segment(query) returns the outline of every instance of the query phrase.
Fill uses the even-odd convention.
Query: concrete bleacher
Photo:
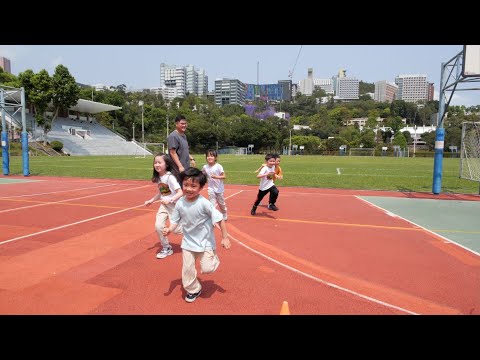
[[[123,155],[138,156],[151,155],[151,151],[145,150],[141,146],[135,142],[126,140],[103,126],[94,120],[74,119],[57,117],[52,124],[52,128],[48,133],[48,142],[56,140],[64,143],[63,152],[73,156],[98,155]]]

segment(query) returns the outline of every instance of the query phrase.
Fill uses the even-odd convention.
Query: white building
[[[314,86],[313,72],[313,68],[308,68],[307,78],[299,81],[299,83],[297,91],[298,91],[302,94],[307,96],[311,96],[313,92]]]
[[[335,79],[333,79],[335,84],[335,95],[334,100],[359,100],[359,80],[354,77],[338,77]]]
[[[404,75],[399,75],[395,78],[395,82],[398,86],[398,89],[396,97],[397,100],[403,100],[409,102],[428,101],[428,85],[427,78],[425,74],[415,74],[411,75],[403,74]]]
[[[197,95],[195,96],[206,95],[208,92],[208,77],[204,69],[198,69],[191,65],[184,66],[168,65],[164,63],[160,63],[160,88],[164,89],[163,91],[165,99],[170,100],[176,97],[185,97],[187,93]]]
[[[328,94],[334,94],[333,82],[332,79],[313,79],[313,84],[315,89],[321,89],[325,91],[327,95]]]

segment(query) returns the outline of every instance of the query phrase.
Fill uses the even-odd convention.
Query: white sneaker
[[[161,259],[173,254],[173,250],[171,245],[167,245],[169,246],[163,247],[161,251],[157,253],[156,257],[158,258],[156,259]]]
[[[226,221],[227,221],[228,217],[225,213],[223,216],[223,220]]]

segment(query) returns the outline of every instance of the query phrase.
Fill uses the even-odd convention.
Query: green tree
[[[47,145],[47,134],[51,126],[50,119],[47,118],[46,113],[48,107],[52,100],[53,96],[52,78],[51,78],[46,70],[42,69],[39,73],[35,74],[29,69],[24,72],[19,74],[20,85],[25,89],[26,98],[30,101],[34,108],[36,121],[38,125],[43,127],[44,135],[44,144]]]
[[[55,71],[51,80],[52,88],[53,115],[49,127],[51,127],[51,123],[56,119],[60,111],[67,111],[69,107],[76,105],[79,98],[80,89],[76,82],[74,77],[69,73],[68,68],[60,64],[55,69]]]
[[[407,141],[405,137],[402,132],[398,131],[395,135],[394,139],[392,143],[394,145],[399,145],[401,149],[403,149],[407,147]]]

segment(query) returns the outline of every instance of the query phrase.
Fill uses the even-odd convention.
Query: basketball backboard
[[[466,77],[476,77],[480,76],[480,45],[464,45],[463,56],[462,76]]]

